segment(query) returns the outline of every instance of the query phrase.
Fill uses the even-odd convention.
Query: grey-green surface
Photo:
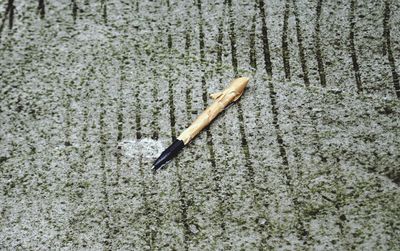
[[[6,10],[8,1],[2,0],[0,54],[0,124],[0,249],[9,250],[81,249],[100,250],[232,250],[274,249],[279,250],[400,250],[400,234],[400,103],[396,95],[400,57],[400,3],[395,0],[332,1],[324,0],[283,1],[271,0],[260,6],[251,1],[159,1],[75,0],[45,1],[45,16],[40,20],[36,1],[13,1],[13,15]],[[204,132],[198,137],[164,170],[154,176],[150,169],[154,158],[145,154],[155,143],[166,147],[211,101],[207,95],[226,86],[231,79],[238,75],[251,77],[249,88],[239,102],[228,109]],[[14,27],[8,28],[11,15]]]

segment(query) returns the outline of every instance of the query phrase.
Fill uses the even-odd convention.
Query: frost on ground
[[[45,16],[41,20],[37,12],[37,1],[16,1],[1,1],[0,75],[0,249],[11,250],[81,249],[140,250],[304,250],[400,250],[400,103],[396,93],[395,73],[399,74],[400,50],[400,7],[398,1],[297,1],[265,1],[264,5],[255,5],[253,1],[152,1],[45,1]],[[154,175],[151,169],[153,161],[190,122],[211,102],[208,95],[224,88],[235,75],[248,76],[251,80],[241,100],[224,111],[209,128],[194,140],[163,170]],[[13,2],[13,17],[6,5]]]

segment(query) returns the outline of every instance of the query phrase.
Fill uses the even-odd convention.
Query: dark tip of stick
[[[177,139],[165,150],[163,152],[159,157],[154,163],[153,166],[153,170],[157,170],[164,166],[183,149],[184,145],[183,141]]]

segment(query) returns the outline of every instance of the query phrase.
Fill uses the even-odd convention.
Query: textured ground
[[[337,1],[331,0],[267,1],[256,4],[251,1],[161,1],[73,0],[45,1],[38,10],[37,1],[1,0],[0,28],[0,249],[11,250],[79,249],[104,250],[200,250],[308,249],[323,250],[400,250],[400,86],[400,2],[387,0]],[[251,77],[249,87],[239,102],[227,110],[164,170],[154,176],[150,169],[154,157],[211,102],[207,95],[224,87],[235,76]]]

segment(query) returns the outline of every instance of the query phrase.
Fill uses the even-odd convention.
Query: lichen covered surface
[[[90,1],[44,1],[45,12],[38,11],[36,1],[2,1],[1,2],[0,37],[0,249],[11,250],[82,249],[101,250],[344,250],[400,250],[400,90],[399,84],[400,44],[400,3],[394,0],[337,1],[327,0],[216,1]],[[190,143],[166,168],[153,175],[151,168],[153,160],[212,100],[207,96],[224,88],[236,76],[246,76],[252,80],[241,99],[222,113],[211,126]]]

